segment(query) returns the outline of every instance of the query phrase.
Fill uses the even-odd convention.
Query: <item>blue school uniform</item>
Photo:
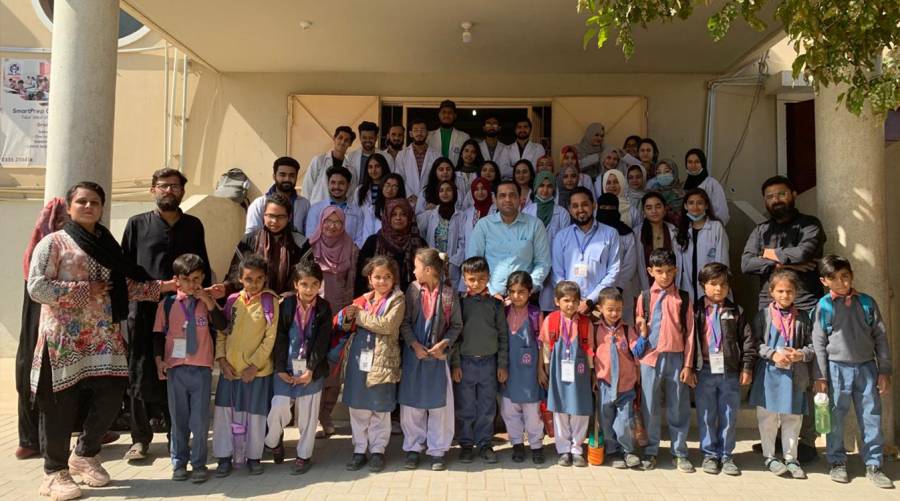
[[[418,359],[412,347],[404,342],[402,358],[402,368],[399,392],[399,404],[420,409],[437,409],[446,406],[448,364],[446,360],[440,360],[432,358]],[[427,318],[420,313],[417,317],[413,332],[417,341],[427,348],[433,347],[432,336],[433,326],[435,322],[433,318]]]
[[[777,367],[773,360],[760,358],[756,366],[754,378],[749,398],[750,405],[763,407],[770,412],[789,414],[804,414],[808,413],[806,391],[795,383],[793,363],[791,368],[784,369]],[[778,330],[771,320],[770,315],[767,308],[758,314],[765,315],[765,327],[767,335],[764,341],[769,348],[775,350],[789,346],[786,339]],[[796,341],[799,337],[796,332],[792,339]],[[799,349],[804,346],[792,346]],[[797,364],[807,365],[801,361]]]
[[[542,398],[542,390],[537,380],[537,373],[538,359],[540,355],[537,326],[538,326],[540,312],[537,308],[529,306],[527,319],[516,333],[511,333],[509,339],[509,355],[508,378],[507,382],[502,389],[502,396],[517,404],[539,402]]]
[[[299,327],[299,319],[295,318],[289,331],[288,361],[299,359],[306,360],[310,346],[313,317],[308,320],[302,332]],[[313,380],[308,385],[291,385],[283,381],[277,374],[273,374],[274,394],[278,396],[286,396],[290,398],[296,398],[315,394],[323,389],[325,378],[321,377]],[[287,371],[291,376],[299,376],[293,370],[293,363],[288,362]]]
[[[375,334],[357,324],[357,332],[353,334],[349,351],[345,374],[345,378],[342,402],[350,408],[369,410],[375,412],[392,412],[396,406],[396,383],[383,383],[368,387],[366,383],[368,372],[364,372],[359,369],[359,362],[362,351],[366,349],[374,351],[375,347]],[[387,305],[386,300],[376,314],[383,315]]]
[[[561,332],[553,344],[550,358],[549,387],[547,406],[550,412],[582,416],[589,416],[593,414],[593,400],[591,374],[589,370],[588,361],[590,354],[585,351],[580,341],[581,333],[577,332],[570,333],[571,340]],[[563,366],[571,362],[574,366],[574,377],[572,382],[563,382]],[[550,324],[556,323],[558,329],[563,330],[560,324],[561,316],[558,312],[554,312],[547,318]],[[588,320],[579,318],[575,325],[575,329],[580,330],[582,323]]]

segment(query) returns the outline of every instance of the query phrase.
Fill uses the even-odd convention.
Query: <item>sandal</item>
[[[124,455],[124,460],[129,461],[133,461],[146,459],[147,455],[147,448],[144,444],[140,443],[134,443],[130,448]]]

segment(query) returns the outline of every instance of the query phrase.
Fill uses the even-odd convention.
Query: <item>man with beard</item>
[[[592,194],[588,189],[579,186],[572,190],[568,211],[572,219],[572,224],[558,232],[552,244],[552,260],[553,284],[565,280],[575,282],[581,290],[581,302],[578,308],[579,313],[585,315],[590,313],[598,299],[602,289],[616,286],[620,269],[619,238],[616,230],[595,220],[596,205]]]
[[[534,216],[520,212],[520,194],[518,185],[513,180],[504,180],[498,185],[496,197],[497,212],[479,219],[467,243],[466,258],[477,256],[484,257],[488,262],[490,270],[488,289],[491,294],[498,297],[505,295],[507,278],[513,271],[527,271],[531,276],[535,287],[533,294],[538,293],[551,267],[550,246],[545,228],[541,220]]]
[[[382,152],[386,159],[392,172],[394,172],[398,154],[400,153],[404,146],[405,130],[404,126],[399,124],[394,124],[389,127],[386,139],[386,144],[387,146]]]
[[[509,157],[508,149],[510,146],[503,143],[498,140],[501,129],[499,121],[496,117],[488,115],[483,123],[483,129],[484,139],[478,143],[484,159],[493,161],[497,164],[503,177],[511,177],[513,173],[512,166],[509,161]]]
[[[414,141],[397,155],[395,170],[404,180],[406,190],[411,205],[415,206],[417,199],[426,184],[429,171],[435,160],[441,156],[439,151],[431,147],[427,142],[428,133],[425,121],[420,119],[413,119],[409,127],[409,136]]]
[[[171,280],[173,276],[172,263],[180,254],[191,253],[200,256],[204,263],[204,286],[209,287],[211,279],[203,225],[198,218],[184,213],[179,209],[187,180],[182,173],[174,169],[161,169],[154,172],[150,190],[157,202],[155,210],[133,216],[127,221],[121,244],[125,256],[143,268],[154,280]],[[169,426],[166,382],[158,379],[153,350],[153,330],[158,302],[131,302],[129,309],[127,336],[129,372],[130,422],[132,445],[123,458],[129,461],[146,459],[152,438],[151,415],[155,418],[164,416],[166,431]],[[218,286],[212,289],[215,297],[222,297],[225,288]]]
[[[314,235],[319,226],[322,212],[329,206],[337,206],[342,210],[345,216],[344,230],[360,248],[365,241],[360,242],[360,234],[363,223],[363,213],[357,205],[348,200],[348,190],[351,174],[346,167],[333,167],[327,172],[329,191],[329,198],[313,205],[310,209],[307,225],[308,235]]]
[[[440,103],[438,112],[439,128],[428,133],[427,139],[428,145],[435,149],[442,156],[451,159],[452,163],[458,159],[463,143],[471,137],[466,133],[454,127],[457,116],[456,104],[450,100],[445,100]]]
[[[303,178],[301,191],[311,204],[327,199],[328,195],[326,173],[332,166],[343,166],[348,150],[356,138],[356,133],[349,126],[343,125],[336,128],[333,138],[333,146],[331,151],[318,155],[312,159]],[[351,182],[351,193],[354,191],[357,183],[358,173]]]
[[[529,118],[525,117],[516,121],[515,129],[516,141],[508,146],[508,162],[513,167],[520,159],[526,159],[530,161],[533,166],[537,166],[537,160],[546,154],[543,146],[530,140],[533,126]]]
[[[266,197],[276,192],[288,197],[292,204],[292,223],[295,230],[303,234],[307,234],[305,227],[310,206],[309,200],[297,194],[295,187],[299,175],[300,165],[294,158],[286,156],[275,160],[273,166],[273,177],[274,183],[265,194],[255,199],[248,207],[245,228],[245,234],[254,232],[263,226],[263,214]]]
[[[799,277],[795,300],[796,307],[810,316],[818,300],[823,294],[823,288],[816,270],[816,262],[822,257],[826,235],[820,222],[816,217],[799,213],[795,208],[796,193],[790,180],[782,176],[775,176],[766,180],[761,187],[770,219],[756,226],[748,238],[742,256],[741,268],[744,273],[760,276],[759,310],[767,308],[772,301],[769,292],[769,277],[775,270],[783,268],[795,271]],[[800,443],[798,449],[798,460],[802,465],[816,459],[814,420],[811,411],[804,416],[800,436]],[[812,409],[812,393],[808,391],[808,409]],[[777,439],[776,444],[782,443]]]
[[[369,157],[373,154],[379,152],[376,148],[379,130],[379,128],[375,123],[368,121],[362,121],[358,127],[358,130],[361,149],[355,150],[347,154],[347,160],[343,166],[351,171],[356,180],[360,179],[361,174],[366,167]]]

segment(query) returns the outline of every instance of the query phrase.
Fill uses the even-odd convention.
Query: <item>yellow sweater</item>
[[[248,300],[246,294],[242,291],[239,298],[234,302],[234,313],[227,331],[219,331],[217,336],[216,353],[216,359],[224,357],[238,374],[252,364],[258,369],[257,377],[270,375],[273,371],[272,352],[276,336],[279,310],[278,305],[279,300],[277,294],[267,289],[260,294]],[[271,323],[266,320],[261,300],[262,294],[269,294],[273,296],[273,309]]]

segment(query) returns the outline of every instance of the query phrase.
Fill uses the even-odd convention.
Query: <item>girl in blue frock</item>
[[[543,365],[538,337],[540,333],[540,326],[543,319],[540,307],[528,304],[533,288],[532,277],[526,271],[516,271],[509,275],[507,282],[507,288],[510,304],[506,309],[507,323],[509,327],[509,374],[507,382],[501,386],[501,400],[500,411],[508,432],[510,442],[513,446],[512,459],[516,462],[523,462],[525,458],[524,436],[527,435],[533,462],[538,465],[544,462],[543,449],[543,437],[544,427],[540,412],[540,402],[546,394],[542,387],[547,385],[546,369]]]
[[[806,394],[810,385],[810,364],[814,358],[812,339],[812,323],[804,312],[797,309],[794,305],[798,276],[791,270],[776,270],[770,278],[770,295],[774,300],[767,308],[759,312],[753,322],[752,332],[759,356],[751,389],[749,402],[756,407],[765,467],[771,472],[779,476],[789,472],[793,478],[807,478],[797,460],[797,449],[803,415],[809,412]],[[781,431],[784,461],[775,458],[775,440],[780,427]]]
[[[592,372],[591,322],[588,317],[578,314],[577,310],[581,300],[580,287],[572,281],[560,281],[555,288],[556,304],[560,308],[546,317],[541,329],[542,352],[545,364],[549,365],[549,386],[547,406],[553,414],[556,448],[559,455],[558,464],[562,466],[588,466],[583,454],[583,445],[590,417],[593,413]]]
[[[377,472],[382,471],[385,465],[384,454],[391,432],[390,412],[396,407],[396,387],[401,378],[399,331],[405,310],[405,296],[397,287],[399,276],[398,265],[394,259],[386,256],[376,256],[368,260],[361,273],[367,278],[371,290],[356,299],[338,314],[337,324],[341,330],[351,333],[344,347],[342,358],[342,369],[344,373],[343,403],[349,408],[354,453],[346,469],[353,471],[358,470],[368,462],[370,471]],[[371,453],[370,457],[365,456],[367,451]]]
[[[431,248],[417,250],[414,260],[414,274],[416,279],[407,289],[405,315],[400,331],[403,340],[401,381],[399,387],[400,419],[404,437],[403,449],[406,454],[406,469],[416,469],[423,450],[431,459],[431,470],[438,471],[446,469],[445,455],[450,447],[454,430],[454,409],[452,388],[447,360],[448,351],[462,331],[463,324],[459,300],[451,284],[446,283],[445,264],[446,255]]]

